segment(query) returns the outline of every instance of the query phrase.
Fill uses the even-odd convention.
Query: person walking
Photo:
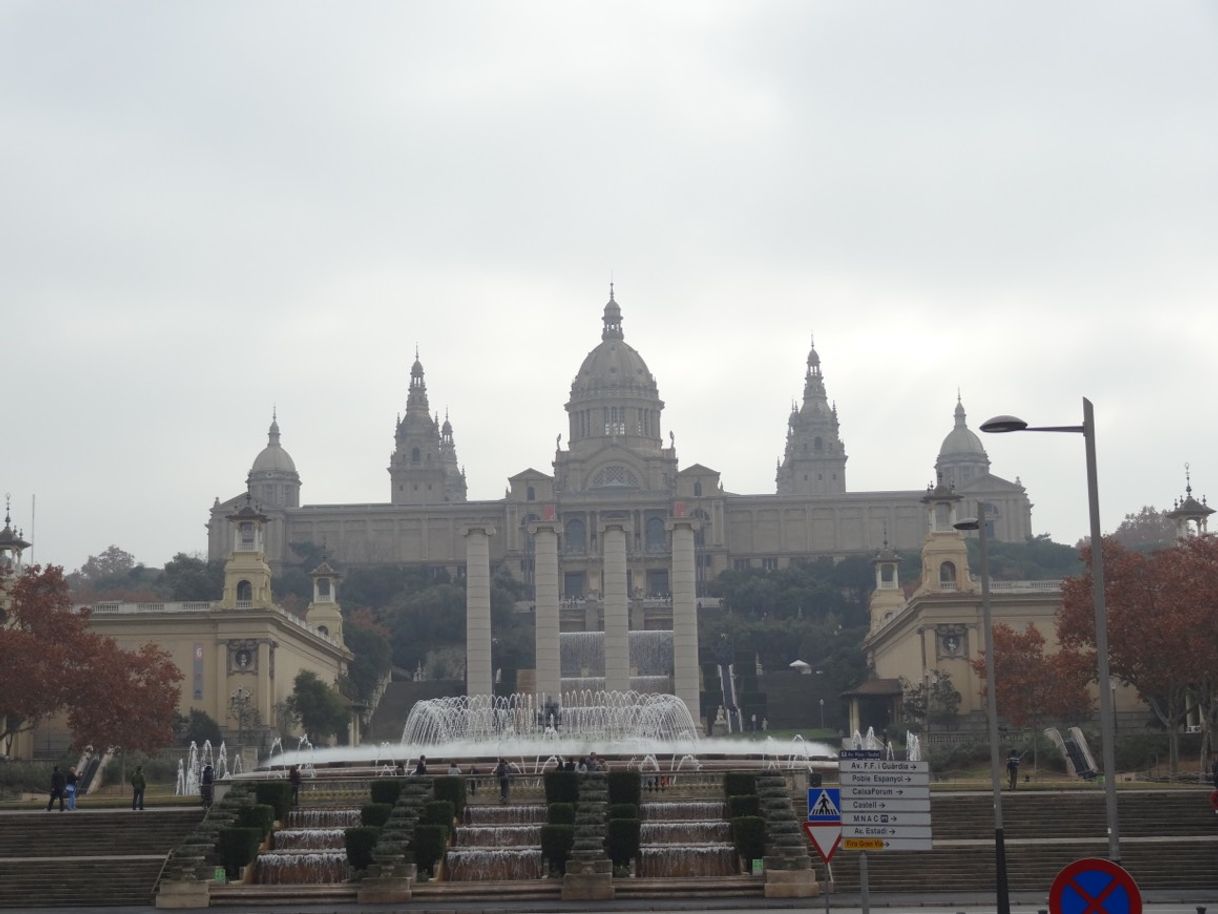
[[[291,786],[292,800],[293,806],[298,805],[300,788],[301,788],[302,778],[299,765],[293,765],[290,770],[289,775],[289,782]]]
[[[1017,789],[1019,767],[1022,759],[1022,754],[1012,749],[1008,756],[1006,763],[1009,781],[1009,789],[1013,790]]]
[[[60,769],[58,765],[54,765],[51,778],[50,797],[46,808],[50,812],[57,798],[59,802],[59,810],[64,812],[65,806],[66,777]]]
[[[504,758],[500,757],[497,764],[494,772],[499,784],[500,803],[506,804],[509,798],[510,782],[510,770]]]
[[[74,767],[69,767],[65,780],[66,782],[65,789],[67,801],[67,809],[70,811],[75,811],[77,807],[76,802],[77,798],[78,778]]]
[[[418,760],[414,769],[413,774],[417,776],[422,776],[427,774],[426,755],[421,755]]]
[[[209,764],[203,768],[201,773],[200,788],[201,801],[204,809],[208,809],[212,806],[214,795],[214,768]]]
[[[134,773],[131,775],[130,782],[133,789],[132,806],[132,811],[144,809],[144,800],[146,785],[146,778],[142,771],[142,766],[136,766]]]

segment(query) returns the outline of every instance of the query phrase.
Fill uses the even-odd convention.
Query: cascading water
[[[732,875],[738,873],[738,861],[734,845],[730,841],[730,826],[724,819],[725,807],[723,803],[699,802],[648,802],[641,805],[640,854],[636,871],[639,877],[712,877]]]
[[[256,881],[261,884],[321,884],[345,882],[350,876],[344,843],[344,829],[361,824],[359,809],[304,808],[290,810],[286,827],[272,834],[273,849],[257,856]]]
[[[539,879],[545,872],[540,846],[541,829],[546,817],[546,807],[542,805],[466,806],[462,824],[455,829],[454,846],[446,850],[445,871],[449,881]]]

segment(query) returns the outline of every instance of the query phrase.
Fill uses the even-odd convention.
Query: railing
[[[1041,580],[1039,581],[991,581],[990,588],[992,592],[1018,593],[1022,592],[1033,593],[1060,593],[1062,581],[1058,580]]]
[[[72,609],[78,613],[85,607],[90,607],[93,614],[100,615],[126,615],[194,613],[225,609],[216,602],[194,601],[190,602],[131,603],[119,602],[101,602],[90,604],[76,604]],[[265,608],[278,615],[291,624],[337,647],[345,647],[339,641],[322,633],[308,623],[278,606],[272,605]],[[235,609],[255,609],[254,601],[239,600],[235,602]]]

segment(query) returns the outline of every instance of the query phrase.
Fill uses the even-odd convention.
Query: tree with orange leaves
[[[1017,728],[1030,727],[1037,731],[1048,721],[1066,721],[1091,714],[1092,702],[1087,692],[1089,676],[1084,657],[1073,651],[1065,651],[1045,656],[1045,636],[1030,622],[1022,633],[1004,624],[995,624],[993,637],[996,687],[995,698],[999,715]],[[988,687],[986,661],[983,655],[971,663],[983,683],[983,696]]]
[[[154,749],[172,742],[171,723],[182,675],[166,653],[150,644],[134,652],[120,649],[114,641],[90,630],[88,610],[74,611],[62,568],[34,566],[15,576],[9,573],[0,584],[7,596],[4,618],[0,620],[0,740],[8,744],[16,733],[31,729],[58,712],[66,712],[75,744],[120,745],[128,749]]]
[[[1218,693],[1218,538],[1202,535],[1148,555],[1136,552],[1107,537],[1102,541],[1111,674],[1134,687],[1169,734],[1170,772],[1178,770],[1179,731],[1194,700],[1202,707],[1206,743],[1210,740],[1215,718]],[[1086,554],[1088,572],[1063,582],[1063,604],[1058,617],[1059,638],[1064,648],[1085,651],[1094,671],[1094,613],[1089,558]]]

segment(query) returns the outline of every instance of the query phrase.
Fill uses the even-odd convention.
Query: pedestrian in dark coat
[[[146,786],[146,778],[142,771],[142,766],[137,766],[134,772],[131,776],[130,781],[133,789],[132,810],[144,810],[144,798]]]
[[[302,782],[302,776],[298,765],[293,765],[289,773],[289,780],[291,787],[293,805],[297,805],[299,800],[299,793]]]
[[[47,811],[51,811],[56,798],[59,802],[59,810],[64,811],[65,807],[66,779],[65,775],[60,769],[58,765],[53,767],[51,779],[50,794],[50,798],[47,805]]]
[[[1022,759],[1022,755],[1014,750],[1010,750],[1006,763],[1009,779],[1009,789],[1013,790],[1017,788],[1019,767]]]
[[[498,780],[500,797],[500,803],[507,803],[509,798],[510,780],[510,769],[505,759],[499,758],[498,762],[495,768],[494,773]]]
[[[67,800],[67,807],[70,812],[76,810],[76,804],[78,784],[78,778],[75,769],[70,767],[66,775],[66,783],[65,792]]]
[[[214,768],[209,764],[204,767],[201,774],[200,791],[202,804],[205,809],[212,807],[214,795]]]

